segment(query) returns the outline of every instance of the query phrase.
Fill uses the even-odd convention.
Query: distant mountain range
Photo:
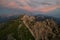
[[[22,9],[10,8],[0,6],[0,16],[4,16],[5,14],[5,16],[18,15],[23,14],[34,15],[41,14],[51,16],[55,17],[60,18],[60,8],[58,8],[52,11],[45,13],[38,11],[32,11],[32,12]]]
[[[47,13],[38,12],[34,11],[35,12],[30,12],[26,10],[20,9],[15,9],[3,7],[0,6],[0,22],[4,22],[10,19],[14,19],[18,16],[22,14],[26,14],[32,16],[43,16],[49,18],[53,18],[53,16],[59,25],[60,23],[60,8],[57,8],[57,9]]]
[[[60,18],[53,17],[40,14],[38,15],[29,15],[31,16],[35,16],[36,17],[36,21],[40,21],[41,20],[42,21],[46,19],[53,19],[59,26],[60,24]],[[9,21],[10,20],[14,20],[20,16],[18,14],[17,16],[15,15],[13,16],[5,17],[1,17],[0,15],[0,23]]]

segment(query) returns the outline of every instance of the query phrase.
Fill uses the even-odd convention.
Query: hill
[[[8,21],[1,23],[0,24],[0,40],[42,40],[40,39],[45,40],[43,39],[47,40],[49,39],[50,40],[59,40],[60,38],[60,31],[59,33],[60,29],[53,18],[51,18],[44,16],[33,16],[25,15],[21,15],[16,18],[14,16],[14,20],[13,18],[8,20]],[[11,18],[11,17],[10,16],[10,18]]]

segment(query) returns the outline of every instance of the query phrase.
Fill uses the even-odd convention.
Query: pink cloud
[[[7,4],[7,7],[16,8],[20,7],[14,2],[11,2]]]
[[[30,11],[33,11],[33,8],[29,7],[31,6],[26,5],[20,8]]]
[[[43,8],[38,7],[34,8],[33,8],[26,3],[26,0],[18,0],[16,1],[21,2],[25,5],[24,6],[20,6],[14,1],[8,2],[5,0],[0,0],[0,4],[6,7],[13,8],[18,8],[19,10],[19,8],[30,11],[39,11],[44,12],[48,12],[55,9],[59,7],[60,9],[60,5],[52,6],[47,7]],[[29,1],[30,0],[28,0],[28,1]]]
[[[20,6],[14,1],[8,2],[5,0],[0,0],[0,4],[4,6],[5,7],[14,8],[18,8],[19,9],[20,8],[25,10],[32,11],[32,8],[27,4],[23,5],[25,6]],[[24,0],[17,0],[24,3],[26,1]]]
[[[54,5],[56,6],[51,6],[43,8],[36,8],[35,11],[47,12],[54,10],[57,8],[60,8],[60,5]]]
[[[6,0],[0,0],[0,5],[4,5],[7,4]]]
[[[14,2],[11,2],[7,4],[7,7],[14,8],[18,8],[19,9],[20,8],[25,10],[32,11],[32,8],[28,5],[27,4],[23,6],[20,6]]]
[[[16,3],[16,2],[11,1],[13,2],[8,2],[5,0],[0,0],[0,5],[3,5],[5,7],[16,8],[18,8],[18,5]]]

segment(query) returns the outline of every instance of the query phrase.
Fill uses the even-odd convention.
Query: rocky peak
[[[54,20],[50,19],[43,19],[43,21],[35,21],[36,18],[33,16],[24,15],[21,20],[23,20],[23,22],[30,31],[34,37],[35,39],[36,40],[40,40],[40,39],[44,40],[48,40],[49,38],[47,37],[49,37],[53,38],[57,36],[56,33],[58,33],[58,27],[56,23],[55,24]],[[51,35],[53,36],[49,36],[49,34]],[[43,18],[45,18],[44,16]],[[55,30],[55,34],[54,32]],[[54,31],[53,32],[53,30],[54,30]]]

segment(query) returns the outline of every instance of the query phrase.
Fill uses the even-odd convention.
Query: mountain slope
[[[23,23],[25,24],[27,28],[28,28],[32,35],[33,35],[33,37],[35,38],[35,40],[41,40],[41,39],[44,40],[45,39],[45,40],[49,40],[49,39],[52,40],[56,38],[56,36],[58,37],[59,33],[58,27],[57,25],[53,19],[49,19],[47,18],[47,19],[43,19],[43,18],[46,18],[42,16],[42,17],[40,17],[41,18],[40,21],[36,21],[36,18],[33,16],[24,15],[21,20],[23,20]],[[59,38],[55,40],[59,40]],[[37,17],[39,17],[38,15]],[[58,34],[57,36],[56,34]],[[50,37],[48,38],[48,37]],[[55,31],[55,32],[54,31]],[[50,35],[50,36],[49,35]],[[51,36],[52,35],[52,36]]]
[[[15,19],[11,20],[10,18],[7,22],[4,22],[4,23],[0,23],[0,40],[9,40],[9,39],[12,39],[12,40],[35,40],[36,39],[36,40],[40,40],[40,38],[42,39],[45,39],[46,36],[46,40],[48,39],[51,39],[52,40],[56,39],[56,40],[59,40],[60,39],[60,36],[59,36],[60,34],[59,31],[60,31],[60,29],[58,28],[58,25],[55,23],[55,21],[53,20],[53,18],[47,16],[45,17],[45,16],[29,16],[29,15],[21,15]],[[31,34],[31,31],[33,32],[34,36]],[[25,21],[25,24],[24,23],[23,21]],[[29,28],[26,27],[28,26]],[[31,31],[29,29],[31,29]],[[48,34],[46,35],[46,33]],[[38,19],[40,19],[38,20]],[[25,25],[25,24],[27,24]],[[26,25],[28,25],[26,26]],[[42,36],[40,37],[40,36]],[[14,17],[13,17],[14,18]],[[59,29],[59,30],[58,29]],[[49,37],[49,38],[48,38]]]

